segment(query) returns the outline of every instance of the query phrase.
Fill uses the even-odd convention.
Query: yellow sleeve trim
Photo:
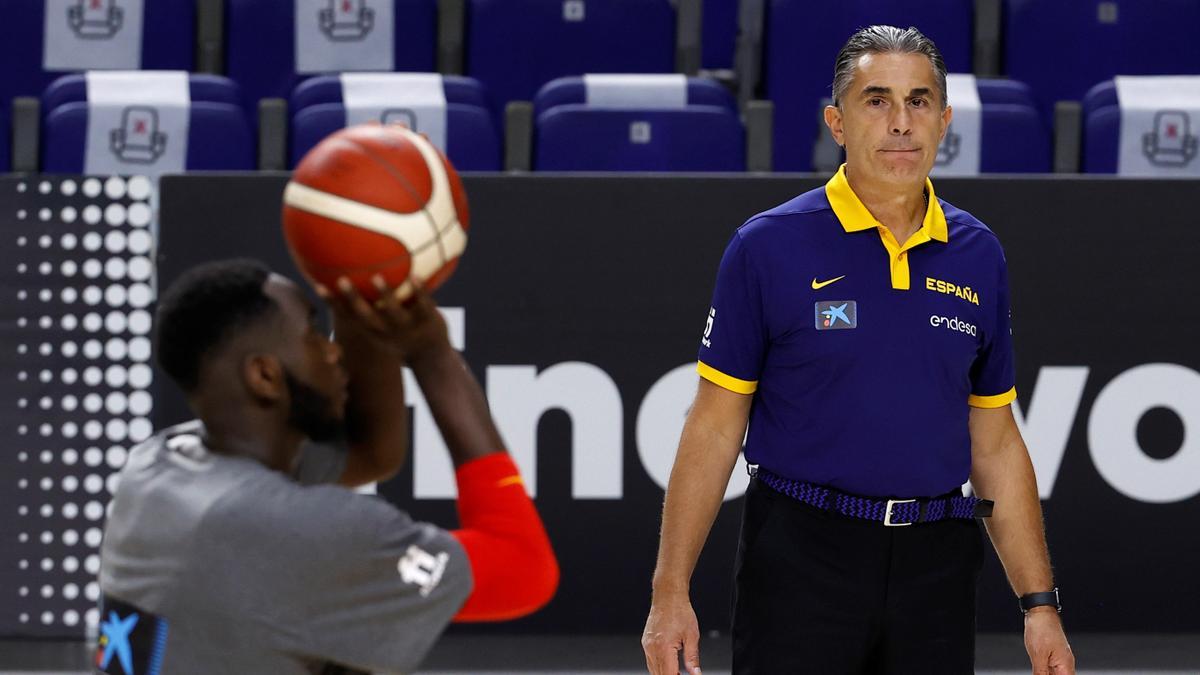
[[[1016,390],[1014,386],[1009,391],[999,395],[987,396],[970,395],[968,399],[968,405],[972,407],[981,408],[998,408],[1009,404],[1016,399]]]
[[[523,481],[520,475],[515,475],[500,480],[496,483],[496,487],[506,487],[512,485],[524,485]]]
[[[708,365],[701,361],[697,361],[697,370],[700,376],[724,388],[739,394],[751,394],[756,391],[758,382],[738,379],[728,375]]]

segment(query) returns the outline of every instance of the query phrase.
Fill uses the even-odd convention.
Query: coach
[[[827,184],[752,218],[735,233],[722,259],[699,355],[700,386],[682,434],[666,497],[652,605],[642,641],[651,674],[674,675],[682,655],[688,673],[700,673],[697,620],[689,600],[690,577],[740,450],[757,470],[748,490],[737,558],[732,634],[734,674],[971,674],[974,669],[976,583],[985,551],[977,518],[987,518],[987,530],[1025,614],[1025,643],[1036,675],[1074,673],[1074,659],[1062,627],[1031,461],[1010,409],[1015,393],[1005,256],[995,235],[973,216],[937,198],[928,176],[953,115],[946,98],[946,66],[935,45],[916,29],[873,25],[854,34],[836,57],[832,106],[825,108],[825,121],[846,152],[846,163]],[[970,478],[976,497],[962,497],[961,486]]]

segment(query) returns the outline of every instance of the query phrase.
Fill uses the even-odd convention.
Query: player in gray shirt
[[[431,299],[421,291],[407,307],[388,288],[373,306],[346,284],[338,293],[317,289],[335,311],[336,343],[317,329],[315,309],[295,284],[248,260],[204,265],[185,274],[161,299],[155,329],[156,355],[161,366],[185,391],[198,420],[164,430],[131,451],[107,522],[101,556],[101,624],[95,664],[98,672],[114,674],[412,672],[449,621],[509,618],[534,611],[552,597],[559,573],[545,531],[496,432],[477,383],[447,341],[446,328]],[[379,498],[356,494],[347,488],[391,477],[403,463],[408,432],[401,365],[411,366],[446,440],[458,473],[462,529],[451,532],[411,518]]]

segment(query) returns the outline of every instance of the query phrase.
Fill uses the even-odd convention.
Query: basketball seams
[[[454,196],[454,190],[450,180],[451,168],[446,160],[427,138],[400,126],[397,130],[406,137],[424,158],[431,180],[431,195],[424,208],[429,215],[437,235],[437,242],[441,259],[439,269],[461,256],[465,248],[467,234],[460,218]],[[445,225],[439,225],[436,210],[443,206],[448,207]]]
[[[396,240],[407,247],[412,252],[423,250],[433,243],[424,237],[413,240],[407,236],[414,228],[414,221],[426,219],[416,213],[399,213],[319,190],[300,183],[292,182],[285,189],[284,200],[287,207],[310,213],[353,226],[360,227]]]
[[[421,204],[421,210],[432,231],[432,242],[438,245],[438,252],[441,262],[439,266],[446,264],[447,258],[436,221],[426,208],[426,201],[421,199],[417,194],[415,189],[405,176],[389,161],[375,152],[369,147],[353,139],[346,138],[345,141],[356,146],[368,157],[385,169],[416,202]],[[425,162],[426,168],[431,174],[433,188],[429,200],[430,202],[438,193],[438,177],[432,173],[432,169],[429,165],[429,158],[417,142],[425,140],[410,132],[412,137],[408,140],[416,145]],[[414,253],[413,258],[415,264],[417,257]]]

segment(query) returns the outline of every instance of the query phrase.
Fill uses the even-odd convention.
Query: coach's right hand
[[[699,631],[697,618],[687,594],[680,594],[671,596],[654,598],[641,641],[646,658],[649,674],[654,675],[680,675],[679,656],[682,652],[686,675],[701,675],[699,652]]]

